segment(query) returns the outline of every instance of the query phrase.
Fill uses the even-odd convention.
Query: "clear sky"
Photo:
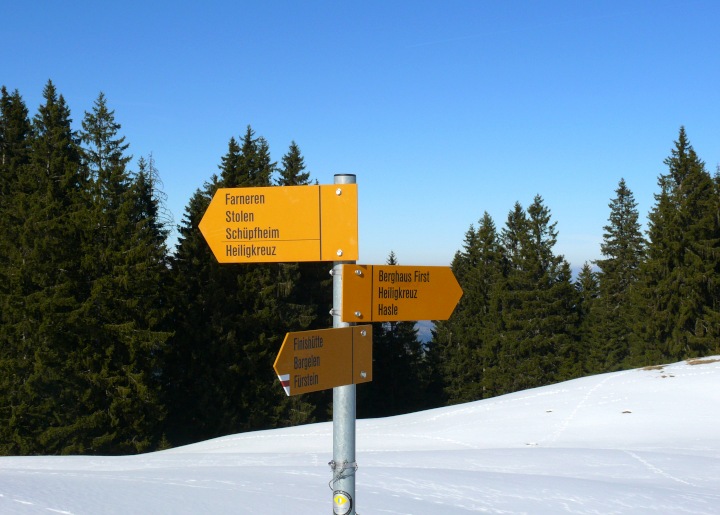
[[[313,179],[328,185],[336,173],[355,173],[359,187],[360,263],[383,264],[392,249],[402,265],[448,265],[468,230],[487,210],[500,230],[516,201],[527,207],[539,193],[552,213],[559,235],[556,249],[577,269],[583,262],[599,258],[603,230],[619,179],[624,178],[636,197],[643,223],[680,126],[684,124],[693,147],[712,173],[720,162],[720,3],[715,0],[532,1],[502,0],[468,1],[183,1],[65,2],[0,0],[2,51],[0,59],[0,84],[20,91],[32,115],[36,112],[45,83],[51,79],[68,102],[77,128],[99,93],[104,92],[135,158],[152,153],[163,180],[169,208],[179,224],[190,196],[215,172],[231,136],[240,137],[248,125],[267,140],[274,160],[279,161],[293,140],[299,145]]]

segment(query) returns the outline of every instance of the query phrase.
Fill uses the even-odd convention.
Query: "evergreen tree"
[[[297,144],[293,140],[287,153],[282,157],[282,166],[280,170],[280,177],[278,180],[278,185],[282,186],[305,185],[309,184],[310,174],[305,169],[304,159]]]
[[[8,388],[4,406],[9,406],[6,423],[0,424],[0,452],[7,454],[56,453],[73,451],[73,434],[78,431],[76,397],[78,379],[69,368],[77,357],[78,302],[77,295],[84,281],[77,254],[81,244],[81,228],[84,221],[86,179],[82,170],[77,138],[72,128],[69,108],[52,83],[48,81],[43,92],[44,102],[33,119],[29,159],[19,158],[27,165],[15,170],[11,208],[13,215],[9,222],[14,240],[7,258],[7,288],[3,303],[3,347],[4,385]],[[21,114],[14,122],[26,127]],[[20,137],[20,147],[27,148]]]
[[[197,225],[217,187],[249,187],[268,186],[276,165],[271,159],[267,142],[248,128],[240,144],[232,137],[220,165],[221,173],[193,197],[181,227],[178,248],[173,264],[178,301],[189,308],[179,314],[177,321],[178,332],[173,341],[170,405],[172,425],[178,429],[175,441],[188,441],[241,431],[309,421],[315,418],[315,408],[305,400],[286,399],[271,367],[286,331],[310,328],[317,323],[318,310],[329,311],[329,304],[322,308],[323,296],[306,290],[301,268],[293,264],[218,265],[197,230]],[[289,153],[297,159],[285,159],[284,178],[295,181],[302,173],[302,160],[298,149]],[[186,401],[189,396],[197,400],[188,407]],[[294,171],[287,168],[293,162]]]
[[[589,352],[587,362],[587,370],[592,373],[598,373],[618,370],[623,367],[629,354],[632,326],[630,292],[638,280],[639,267],[643,259],[645,244],[638,220],[637,204],[632,193],[622,178],[616,190],[616,196],[609,205],[610,209],[609,224],[605,226],[601,251],[604,258],[596,261],[600,271],[598,275],[599,287],[599,295],[594,307],[592,332],[588,336]]]
[[[497,300],[498,290],[502,280],[502,254],[494,222],[487,212],[481,218],[477,232],[472,225],[466,233],[463,251],[456,254],[452,264],[452,269],[463,290],[463,297],[448,321],[436,323],[433,345],[443,349],[439,360],[443,365],[443,376],[448,403],[468,402],[493,395],[493,371],[495,366],[498,322]]]
[[[27,108],[17,89],[13,93],[9,93],[4,85],[0,89],[0,201],[7,207],[6,201],[16,192],[16,186],[23,166],[28,164],[30,156],[30,141],[31,127]]]
[[[79,344],[74,374],[79,378],[76,423],[81,429],[75,436],[73,450],[78,452],[127,453],[147,450],[157,438],[164,411],[159,398],[158,358],[169,335],[163,325],[167,317],[167,304],[161,287],[166,280],[164,233],[155,218],[157,206],[152,198],[153,185],[143,170],[136,181],[126,167],[131,158],[126,153],[128,146],[118,134],[120,127],[101,92],[91,112],[86,113],[82,123],[83,156],[89,179],[89,211],[81,248],[82,266],[86,287],[82,290],[81,325],[78,329]]]
[[[720,333],[720,288],[718,278],[720,274],[720,232],[717,212],[720,205],[716,182],[710,176],[688,140],[683,126],[674,149],[664,162],[669,171],[657,180],[661,191],[655,195],[655,203],[649,215],[647,257],[641,266],[635,301],[637,307],[636,318],[637,341],[633,348],[633,364],[677,360],[720,352],[718,344]]]
[[[210,333],[211,318],[223,317],[224,311],[224,297],[221,292],[213,291],[209,288],[217,283],[216,277],[220,270],[208,246],[197,227],[210,202],[213,193],[218,187],[218,176],[213,176],[202,188],[197,190],[188,202],[183,219],[178,228],[178,243],[175,254],[171,257],[173,282],[174,326],[176,330],[167,348],[164,395],[164,403],[168,408],[168,417],[166,423],[166,435],[173,444],[178,445],[222,434],[217,426],[222,419],[224,394],[217,386],[217,378],[225,373],[225,369],[213,370],[217,345],[212,344],[216,335]]]
[[[597,299],[599,295],[598,273],[594,271],[589,263],[585,262],[579,273],[575,283],[575,287],[579,295],[578,313],[581,320],[585,320],[593,309],[594,303]]]
[[[272,175],[276,168],[276,163],[272,162],[267,141],[262,137],[255,137],[255,132],[248,126],[241,142],[240,152],[237,156],[237,165],[228,172],[223,174],[224,187],[270,186]]]
[[[242,388],[233,389],[238,408],[233,412],[231,431],[243,431],[277,426],[283,424],[286,403],[290,403],[278,385],[272,366],[286,332],[294,310],[284,301],[293,295],[292,272],[275,263],[247,265],[223,266],[223,272],[234,279],[235,288],[225,293],[237,307],[237,314],[226,322],[236,332],[219,335],[220,340],[227,339],[227,348],[235,349],[232,356],[237,362],[237,372],[244,376]],[[271,158],[268,144],[264,138],[255,136],[254,131],[248,126],[240,146],[238,177],[221,176],[225,187],[270,186],[276,165]],[[309,310],[300,310],[302,315]],[[303,413],[304,409],[295,413]]]
[[[19,183],[30,158],[30,141],[31,127],[27,109],[22,98],[17,90],[10,95],[4,86],[0,90],[0,332],[4,327],[2,313],[6,312],[2,302],[6,302],[10,291],[11,273],[10,256],[14,251],[18,230],[23,225],[13,204],[21,194]]]
[[[582,370],[575,337],[577,296],[572,284],[569,265],[562,256],[554,256],[553,249],[557,239],[556,223],[550,223],[550,211],[538,195],[526,213],[517,202],[501,235],[507,262],[507,270],[499,302],[501,314],[496,370],[495,393],[500,394],[539,386],[579,376]]]
[[[464,308],[470,293],[465,278],[476,264],[478,251],[477,232],[472,223],[465,234],[462,250],[456,252],[451,265],[451,269],[463,291],[463,296],[448,320],[435,322],[428,353],[431,376],[431,383],[430,387],[438,401],[439,405],[454,404],[478,393],[479,378],[468,377],[468,371],[476,372],[477,368],[467,366],[471,352],[466,337],[469,321],[466,316],[468,311]],[[463,373],[456,379],[456,372],[459,368]],[[467,394],[468,387],[473,391]]]
[[[31,127],[27,109],[18,91],[9,95],[4,85],[0,91],[0,453],[7,453],[16,449],[11,442],[13,438],[10,421],[14,413],[13,407],[17,397],[14,393],[23,381],[17,370],[21,363],[18,359],[19,345],[15,337],[14,324],[23,318],[21,298],[22,291],[18,283],[19,269],[23,259],[18,252],[17,242],[23,226],[23,221],[19,217],[17,201],[21,198],[20,180],[26,172],[30,157],[30,145]]]
[[[167,200],[167,194],[162,190],[163,184],[152,152],[147,159],[141,156],[138,161],[138,171],[134,178],[134,187],[138,204],[136,205],[137,221],[144,221],[148,230],[154,234],[158,246],[165,248],[167,255],[166,241],[171,231],[170,229],[173,223],[173,218],[166,206]]]
[[[598,273],[594,271],[589,263],[585,262],[582,267],[575,282],[575,288],[577,292],[578,302],[576,309],[578,320],[577,319],[578,329],[577,336],[578,340],[579,350],[584,359],[585,364],[584,371],[587,372],[591,367],[587,366],[592,360],[595,350],[593,346],[594,332],[597,326],[598,299],[599,293]]]
[[[221,160],[222,179],[214,175],[191,199],[179,230],[177,251],[172,260],[174,281],[177,292],[176,305],[186,307],[177,311],[176,334],[172,341],[169,363],[170,378],[168,404],[169,408],[168,433],[171,440],[175,445],[235,432],[240,429],[244,407],[240,406],[237,392],[245,379],[240,363],[239,350],[244,336],[234,325],[243,308],[238,303],[235,292],[240,286],[240,265],[219,265],[198,229],[198,225],[217,188],[233,185],[226,183],[228,176],[240,181],[240,149],[235,139],[230,139],[227,153]]]
[[[228,143],[228,149],[226,154],[221,157],[221,163],[218,167],[221,171],[223,179],[221,183],[219,178],[214,175],[209,182],[205,182],[204,189],[209,196],[207,200],[208,205],[216,189],[220,187],[231,187],[250,186],[248,177],[244,175],[241,166],[242,156],[240,146],[235,138],[231,137]],[[200,218],[202,218],[202,213],[200,213]]]

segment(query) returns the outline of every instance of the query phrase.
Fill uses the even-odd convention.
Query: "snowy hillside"
[[[356,506],[359,514],[449,515],[475,513],[516,513],[547,514],[648,513],[720,514],[720,356],[695,361],[589,377],[478,402],[390,418],[358,421]],[[332,457],[332,423],[325,423],[293,428],[236,435],[158,453],[128,457],[46,457],[0,458],[0,514],[275,514],[312,515],[332,512],[329,462]]]

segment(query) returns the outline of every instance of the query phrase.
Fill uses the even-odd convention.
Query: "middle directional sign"
[[[463,293],[450,267],[432,266],[358,265],[343,265],[342,276],[343,287],[341,319],[346,322],[372,322],[434,320],[448,320]]]
[[[372,325],[358,325],[356,326],[287,333],[274,364],[275,371],[285,391],[288,396],[329,389],[340,386],[368,382],[372,380]]]

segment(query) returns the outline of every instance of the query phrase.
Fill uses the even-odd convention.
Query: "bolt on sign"
[[[345,322],[372,322],[434,320],[447,320],[451,315],[463,293],[450,267],[434,266],[357,265],[349,264],[342,267],[342,307],[341,320]]]
[[[359,325],[356,326],[287,333],[274,364],[274,369],[285,391],[288,396],[329,389],[340,386],[368,382],[372,380],[372,325]]]
[[[251,263],[354,260],[358,260],[357,184],[335,184],[329,185],[286,186],[246,188],[218,188],[198,227],[219,263]]]

